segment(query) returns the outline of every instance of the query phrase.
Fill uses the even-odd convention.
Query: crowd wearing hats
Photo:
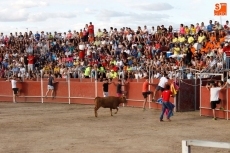
[[[139,79],[151,77],[160,78],[164,73],[171,79],[175,78],[192,79],[196,71],[203,72],[219,73],[222,70],[228,68],[229,63],[228,58],[230,55],[230,27],[228,21],[223,25],[216,21],[214,23],[210,20],[207,26],[203,23],[194,25],[186,25],[180,24],[179,30],[174,30],[171,25],[167,28],[163,25],[150,28],[146,26],[142,27],[137,27],[137,31],[128,27],[124,27],[119,29],[112,27],[109,29],[99,29],[95,30],[92,22],[85,25],[83,29],[65,32],[63,33],[54,31],[54,33],[41,31],[34,34],[31,30],[29,33],[16,32],[8,35],[0,34],[0,78],[6,78],[14,75],[20,78],[34,80],[38,77],[48,77],[50,72],[57,78],[65,78],[69,77],[74,78],[93,78],[103,79],[108,78],[112,79],[117,78],[128,78]]]

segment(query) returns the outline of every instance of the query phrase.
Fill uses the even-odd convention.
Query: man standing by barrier
[[[108,97],[109,95],[109,91],[108,93],[109,89],[109,85],[112,83],[110,81],[109,83],[107,77],[104,81],[103,86],[103,97]]]
[[[227,86],[228,82],[224,83],[226,84],[222,86],[221,85],[220,81],[218,84],[219,87],[216,86],[214,82],[210,82],[212,83],[208,83],[206,86],[206,87],[210,92],[210,101],[211,107],[213,114],[213,120],[216,120],[216,115],[215,108],[216,110],[216,105],[221,103],[221,99],[219,99],[219,92]]]
[[[148,90],[149,85],[155,85],[151,83],[149,83],[149,79],[146,79],[142,86],[142,94],[144,98],[143,109],[143,111],[145,111],[145,107],[147,100],[148,95],[153,95],[153,92]]]
[[[116,92],[117,90],[117,96],[120,97],[123,95],[124,96],[126,96],[126,91],[122,91],[122,86],[124,86],[128,83],[124,81],[124,84],[122,84],[122,82],[119,78],[118,83],[114,83],[113,81],[114,85],[116,85],[117,89]]]
[[[16,96],[18,96],[19,90],[17,87],[17,82],[15,74],[11,80],[10,80],[13,92],[13,103],[17,103],[16,100]]]
[[[55,84],[54,78],[51,73],[50,71],[48,79],[48,88],[45,96],[46,98],[49,92],[50,90],[51,92],[51,97],[54,98],[54,82]]]

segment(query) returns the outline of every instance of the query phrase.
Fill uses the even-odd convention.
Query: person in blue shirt
[[[138,54],[137,49],[137,47],[135,45],[131,51],[131,55],[135,57],[136,58]]]
[[[13,74],[17,74],[19,72],[19,68],[15,66],[13,66],[12,70]]]
[[[214,25],[212,24],[212,20],[210,20],[209,23],[208,27],[207,25],[207,30],[208,32],[212,32],[213,30]]]
[[[4,59],[2,63],[2,65],[4,69],[8,68],[9,63],[8,63],[6,59]]]
[[[70,61],[66,63],[66,67],[73,67],[73,63]]]
[[[37,32],[35,35],[35,40],[38,41],[40,40],[40,34]]]

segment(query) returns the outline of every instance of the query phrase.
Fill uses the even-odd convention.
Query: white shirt
[[[143,29],[143,32],[147,34],[149,33],[149,30],[147,29]]]
[[[151,34],[154,35],[156,31],[152,29],[151,30]]]
[[[193,79],[193,75],[190,73],[187,74],[187,79]]]
[[[230,35],[226,35],[228,36],[225,36],[225,41],[229,41],[230,39]]]
[[[12,89],[13,88],[17,88],[16,85],[17,81],[15,80],[11,80]]]
[[[228,84],[230,84],[230,79],[227,79]]]
[[[210,101],[218,101],[219,99],[219,93],[221,89],[221,87],[213,87],[215,88],[210,88]]]
[[[163,88],[165,87],[165,85],[168,81],[169,80],[165,77],[161,77],[159,82],[158,85],[159,86]]]
[[[20,67],[20,72],[23,74],[25,74],[26,70],[25,67]]]
[[[121,67],[119,66],[123,66],[123,62],[121,60],[116,62],[116,66]]]
[[[154,78],[159,78],[160,77],[160,73],[158,73],[154,75]]]
[[[132,34],[130,34],[126,36],[129,42],[130,41],[132,40]]]
[[[210,67],[213,67],[216,63],[216,61],[214,60],[210,63]]]
[[[123,51],[129,55],[130,54],[130,50],[126,49],[128,50],[125,50]]]

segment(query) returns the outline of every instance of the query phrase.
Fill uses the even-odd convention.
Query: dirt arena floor
[[[160,110],[147,109],[144,113],[141,108],[121,107],[118,113],[112,117],[110,116],[109,109],[100,108],[98,112],[98,118],[94,118],[93,105],[61,104],[18,103],[17,104],[9,103],[0,103],[0,153],[181,153],[181,141],[184,139],[194,139],[214,141],[221,141],[226,142],[230,141],[230,122],[222,119],[215,121],[207,117],[200,117],[199,112],[175,113],[171,122],[159,122],[159,118]],[[192,147],[192,153],[230,153],[230,150],[208,148]]]

